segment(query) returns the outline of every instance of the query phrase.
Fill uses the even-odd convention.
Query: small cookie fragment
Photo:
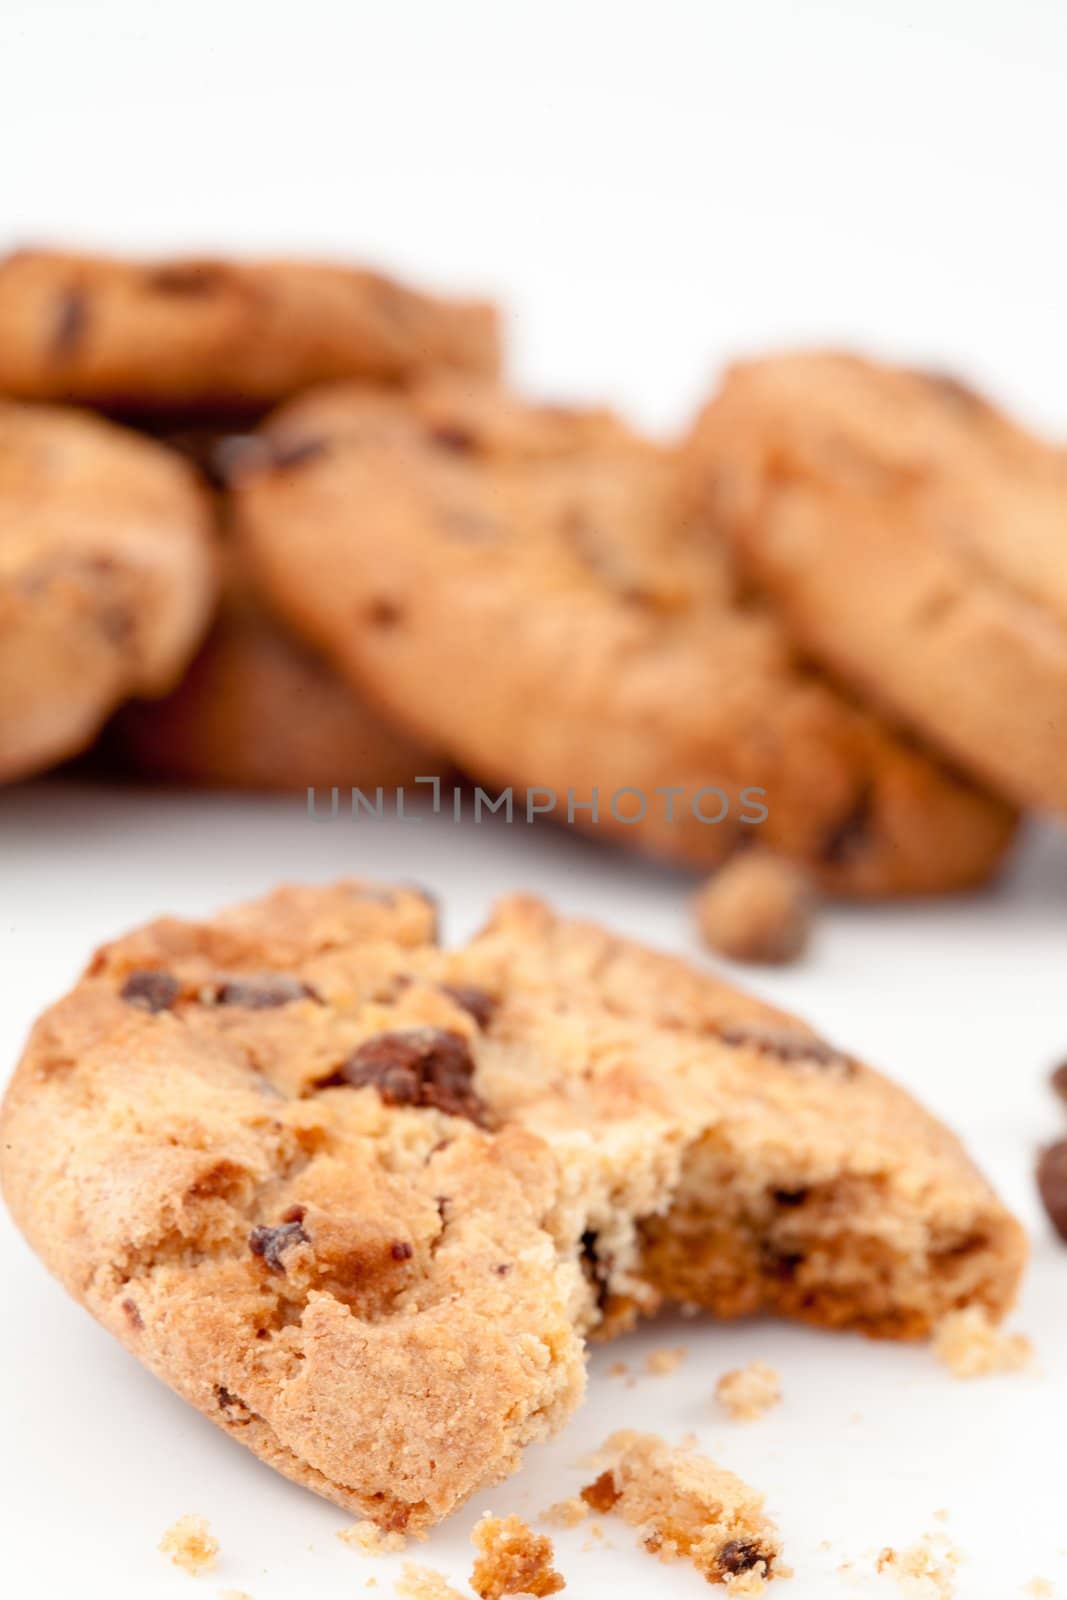
[[[483,1600],[500,1600],[507,1596],[549,1597],[565,1588],[565,1580],[553,1567],[553,1545],[547,1536],[535,1534],[523,1520],[514,1514],[502,1519],[487,1515],[476,1524],[471,1536],[472,1542],[480,1553],[471,1574],[470,1585]]]
[[[596,1460],[600,1475],[582,1490],[582,1497],[597,1512],[615,1511],[629,1524],[640,1529],[644,1547],[665,1562],[687,1558],[710,1583],[724,1583],[731,1595],[760,1595],[771,1576],[783,1574],[779,1562],[781,1547],[777,1531],[763,1510],[763,1496],[735,1476],[694,1450],[672,1448],[656,1435],[624,1430],[609,1438]]]
[[[886,1546],[876,1560],[877,1573],[895,1577],[899,1592],[909,1600],[952,1600],[956,1593],[956,1575],[961,1559],[960,1554],[940,1536],[926,1536],[902,1552]]]
[[[1003,1333],[981,1307],[974,1306],[948,1314],[940,1323],[934,1335],[933,1347],[935,1355],[958,1378],[967,1378],[1022,1371],[1032,1366],[1034,1354],[1031,1342],[1025,1335]]]
[[[396,1582],[395,1593],[404,1600],[465,1600],[464,1596],[448,1582],[444,1575],[435,1569],[408,1562]]]
[[[590,1508],[581,1497],[571,1497],[552,1504],[540,1515],[539,1520],[551,1526],[567,1529],[580,1525],[588,1517]]]
[[[380,1528],[374,1523],[368,1520],[361,1520],[338,1532],[337,1537],[345,1544],[368,1556],[380,1556],[405,1550],[407,1543],[406,1535],[398,1531],[387,1531]]]
[[[164,1534],[159,1545],[160,1551],[169,1556],[174,1565],[195,1576],[213,1569],[216,1564],[219,1547],[218,1541],[210,1532],[206,1517],[194,1514],[188,1514],[178,1519]]]
[[[708,947],[730,960],[760,964],[788,964],[800,958],[809,943],[814,923],[815,895],[810,879],[800,868],[766,851],[752,851],[737,855],[709,880],[694,900],[694,910],[700,934]]]
[[[1046,1148],[1039,1157],[1036,1176],[1040,1196],[1049,1219],[1062,1240],[1067,1243],[1067,1140],[1062,1140]]]
[[[652,1351],[646,1358],[645,1367],[647,1374],[654,1376],[667,1376],[676,1371],[688,1357],[687,1347],[680,1346]]]
[[[763,1361],[754,1361],[743,1368],[730,1370],[720,1378],[715,1388],[715,1396],[734,1420],[743,1421],[755,1420],[781,1401],[782,1396],[779,1375],[773,1367]]]

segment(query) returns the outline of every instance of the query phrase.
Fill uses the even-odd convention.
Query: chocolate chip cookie
[[[494,373],[500,360],[496,311],[486,303],[443,299],[423,294],[372,271],[317,262],[182,259],[147,262],[56,251],[22,250],[0,261],[0,392],[24,399],[58,399],[143,413],[238,409],[267,406],[318,382],[354,377],[386,382],[404,381],[421,369],[441,365],[482,373]]]
[[[176,690],[160,700],[131,702],[112,720],[105,743],[105,756],[126,770],[170,782],[262,790],[294,791],[335,786],[368,790],[410,784],[421,775],[442,773],[442,761],[389,725],[338,676],[326,660],[280,623],[246,578],[239,561],[230,556],[221,605],[205,642]]]
[[[168,1384],[281,1472],[391,1531],[420,1531],[516,1466],[523,1446],[560,1426],[581,1398],[584,1336],[615,1332],[669,1298],[728,1318],[766,1308],[818,1324],[892,1337],[923,1336],[950,1310],[975,1304],[998,1316],[1014,1297],[1023,1257],[1023,1235],[949,1133],[899,1089],[795,1020],[705,975],[522,897],[504,901],[480,935],[458,950],[437,946],[434,908],[420,892],[345,881],[327,888],[288,888],[199,924],[164,918],[99,950],[77,987],[37,1023],[0,1115],[0,1173],[8,1206],[33,1247],[73,1295]]]
[[[1024,432],[964,385],[941,375],[897,369],[845,355],[810,352],[738,365],[696,423],[688,451],[693,490],[719,532],[731,539],[747,572],[770,593],[790,629],[812,654],[875,704],[928,738],[976,777],[1022,806],[1067,809],[1067,457]]]
[[[440,378],[398,397],[342,385],[296,401],[268,426],[266,456],[238,484],[237,519],[244,545],[274,605],[413,735],[439,743],[481,782],[551,793],[564,820],[679,861],[711,865],[753,838],[807,865],[830,891],[867,896],[945,890],[981,881],[996,867],[1013,829],[1009,811],[891,732],[797,659],[782,629],[758,598],[739,587],[710,525],[683,512],[677,457],[636,436],[611,414],[522,405],[487,384]]]
[[[15,780],[85,749],[116,705],[132,695],[159,695],[170,689],[194,651],[213,611],[216,583],[209,502],[189,468],[165,449],[83,413],[0,402],[0,781]]]

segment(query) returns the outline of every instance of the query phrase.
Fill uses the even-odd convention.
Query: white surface
[[[519,377],[551,395],[608,397],[655,427],[680,424],[729,354],[786,340],[856,342],[978,376],[1032,418],[1067,436],[1063,161],[1067,140],[1067,9],[1057,0],[807,0],[662,0],[652,3],[268,3],[6,0],[0,18],[0,241],[67,240],[146,247],[315,248],[370,258],[446,287],[483,287],[508,297]],[[1043,1375],[957,1384],[926,1354],[770,1325],[658,1327],[596,1361],[588,1404],[564,1436],[412,1554],[461,1578],[469,1569],[468,1529],[480,1509],[535,1511],[578,1485],[581,1453],[621,1423],[686,1432],[767,1491],[798,1574],[782,1600],[893,1594],[892,1580],[872,1576],[872,1552],[945,1526],[969,1558],[957,1582],[960,1600],[1006,1600],[1041,1573],[1067,1595],[1063,1473],[1067,1391],[1067,1260],[1038,1215],[1030,1177],[1033,1148],[1058,1126],[1042,1075],[1067,1049],[1067,845],[1048,835],[1005,889],[971,902],[828,915],[814,961],[759,985],[893,1071],[958,1126],[1035,1234],[1035,1256],[1018,1322],[1036,1338]],[[394,1566],[361,1560],[332,1537],[344,1517],[261,1467],[151,1380],[54,1287],[3,1221],[6,1314],[0,1323],[2,1565],[10,1593],[115,1600],[197,1593],[154,1549],[163,1528],[188,1509],[206,1512],[223,1543],[223,1563],[198,1592],[236,1586],[263,1600],[350,1598],[373,1573],[387,1595]],[[119,796],[54,784],[0,794],[0,1058],[12,1062],[33,1014],[72,979],[95,941],[165,908],[198,913],[277,880],[359,870],[422,880],[445,894],[453,936],[474,926],[497,891],[529,886],[666,948],[691,949],[680,880],[549,830],[312,827],[296,804]],[[634,1554],[631,1534],[606,1522],[614,1548],[582,1553],[586,1533],[558,1536],[561,1563],[577,1600],[707,1594],[696,1575]],[[717,1418],[708,1398],[718,1373],[755,1355],[783,1372],[787,1404],[748,1429]],[[625,1387],[605,1366],[680,1341],[692,1354],[678,1374]]]
[[[1006,1600],[1034,1575],[1058,1576],[1067,1595],[1067,1532],[1063,1512],[1064,1421],[1067,1416],[1067,1255],[1042,1220],[1031,1183],[1033,1149],[1058,1126],[1043,1075],[1067,1050],[1063,997],[1067,957],[1067,838],[1050,834],[1031,839],[1009,882],[982,897],[925,907],[839,910],[824,916],[814,957],[801,967],[757,980],[764,993],[807,1014],[832,1037],[885,1066],[959,1128],[1008,1200],[1034,1229],[1035,1255],[1017,1321],[1036,1341],[1042,1372],[963,1383],[946,1374],[930,1353],[759,1322],[724,1326],[666,1321],[595,1356],[588,1403],[557,1442],[531,1451],[519,1476],[480,1498],[411,1554],[460,1578],[469,1571],[468,1529],[482,1509],[535,1513],[582,1483],[578,1460],[617,1426],[651,1427],[674,1439],[691,1430],[714,1456],[766,1491],[798,1574],[782,1600],[892,1594],[890,1580],[872,1576],[872,1557],[885,1544],[907,1545],[926,1531],[947,1531],[968,1557],[957,1592],[967,1600]],[[195,915],[289,877],[320,881],[348,871],[420,882],[443,895],[449,941],[473,931],[495,895],[531,884],[566,908],[591,914],[640,939],[702,960],[687,922],[684,878],[633,863],[563,831],[498,824],[310,822],[301,803],[118,794],[56,782],[0,795],[2,1059],[13,1060],[32,1016],[71,981],[97,941],[164,908]],[[162,1389],[53,1285],[5,1220],[0,1235],[8,1313],[0,1322],[6,1567],[41,1592],[132,1600],[185,1594],[189,1579],[169,1570],[154,1548],[165,1526],[189,1509],[207,1514],[224,1547],[217,1585],[245,1588],[258,1600],[347,1600],[375,1573],[386,1595],[398,1563],[362,1559],[332,1537],[349,1519],[273,1475]],[[708,1591],[689,1569],[665,1569],[634,1553],[631,1533],[605,1519],[613,1550],[584,1551],[588,1530],[558,1536],[560,1560],[575,1596],[682,1597]],[[787,1400],[779,1410],[747,1428],[718,1416],[709,1396],[719,1373],[758,1355],[780,1368]],[[672,1378],[642,1376],[632,1389],[605,1369],[621,1357],[638,1372],[649,1348],[685,1343],[690,1358]],[[836,1570],[845,1559],[857,1563],[849,1583]]]

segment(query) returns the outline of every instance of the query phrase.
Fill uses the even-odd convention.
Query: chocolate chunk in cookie
[[[472,1086],[475,1064],[464,1035],[440,1028],[424,1027],[380,1034],[368,1039],[348,1058],[337,1077],[351,1087],[373,1087],[387,1105],[433,1108],[448,1115],[463,1117],[480,1125],[487,1121],[488,1109]]]

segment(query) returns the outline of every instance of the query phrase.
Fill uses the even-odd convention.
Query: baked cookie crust
[[[765,1309],[887,1337],[924,1336],[951,1310],[977,1305],[996,1318],[1012,1302],[1023,1261],[1024,1237],[950,1133],[905,1094],[792,1019],[705,975],[522,897],[505,901],[470,944],[450,951],[436,944],[434,906],[418,891],[346,881],[326,888],[289,888],[201,923],[161,919],[99,950],[79,985],[37,1023],[0,1115],[0,1175],[9,1208],[34,1249],[72,1294],[167,1384],[280,1471],[390,1532],[419,1532],[517,1466],[523,1446],[559,1428],[582,1396],[585,1336],[607,1337],[671,1298],[725,1317]]]
[[[1012,814],[842,696],[800,661],[767,607],[740,588],[710,525],[683,512],[676,455],[634,435],[610,414],[525,406],[485,383],[442,379],[420,384],[409,399],[343,387],[303,397],[268,425],[263,463],[238,481],[236,521],[245,549],[272,603],[359,687],[416,737],[442,743],[460,767],[496,788],[551,789],[577,826],[687,864],[712,865],[753,838],[805,864],[831,893],[868,896],[944,891],[980,882],[994,870],[1012,833]],[[769,815],[750,809],[754,792]]]

